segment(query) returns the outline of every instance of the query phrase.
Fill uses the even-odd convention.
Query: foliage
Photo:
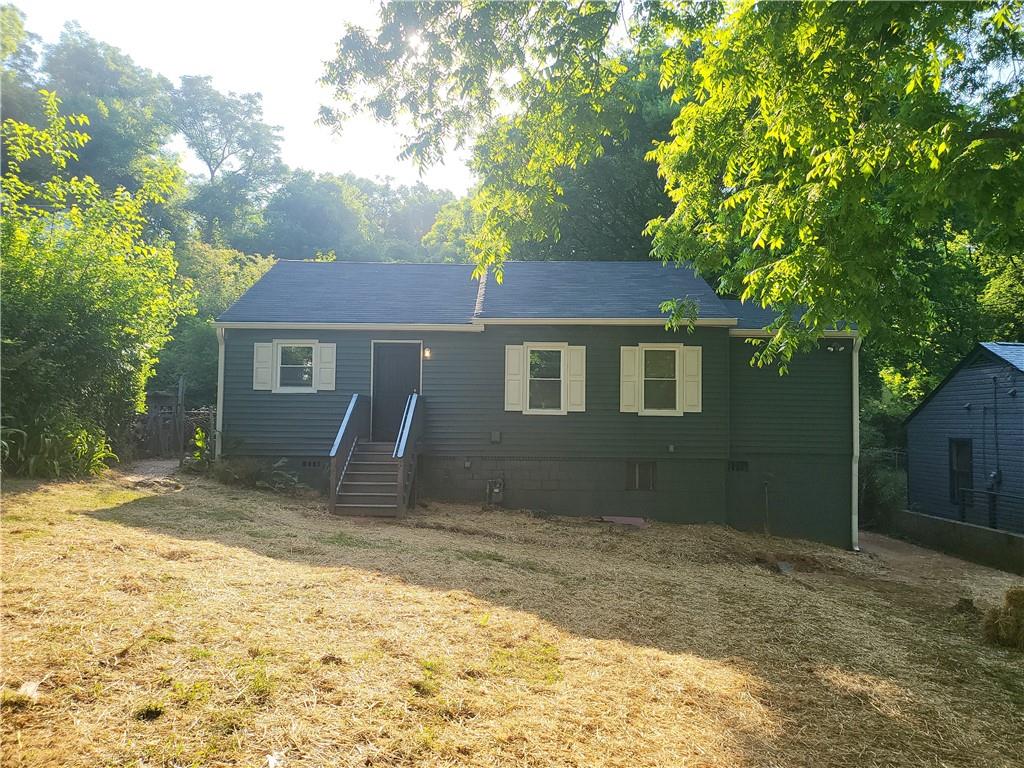
[[[188,146],[207,168],[208,183],[197,185],[191,207],[203,221],[205,237],[211,241],[217,232],[229,240],[263,202],[280,179],[284,168],[279,158],[280,128],[263,123],[262,98],[259,93],[223,94],[213,88],[210,77],[185,76],[171,97],[173,126],[183,135]]]
[[[653,152],[674,209],[651,224],[656,256],[666,261],[692,259],[701,272],[717,279],[719,289],[778,309],[775,334],[758,353],[758,362],[782,361],[834,324],[849,320],[893,350],[929,344],[944,309],[932,297],[933,285],[945,279],[946,252],[963,232],[970,245],[997,254],[1020,254],[1021,141],[1019,99],[1024,76],[1020,0],[966,4],[766,3],[744,1],[724,4],[630,4],[611,3],[404,3],[385,6],[377,31],[348,27],[323,78],[346,110],[365,110],[382,120],[411,126],[405,153],[423,163],[439,159],[445,146],[482,134],[476,160],[484,175],[472,205],[483,221],[468,242],[479,268],[499,270],[516,245],[555,229],[564,202],[558,174],[585,166],[606,150],[605,139],[623,137],[647,68],[630,64],[632,55],[656,57],[661,80],[677,107],[670,138]],[[326,108],[322,120],[341,124],[343,111]]]
[[[878,392],[864,392],[861,398],[859,484],[860,523],[868,528],[884,524],[890,515],[904,508],[906,504],[906,473],[899,459],[905,446],[903,421],[911,409],[907,402],[896,397],[888,390],[882,389]]]
[[[198,241],[189,241],[178,248],[179,274],[190,279],[195,288],[196,314],[181,317],[172,331],[173,338],[162,351],[153,384],[154,388],[171,390],[176,387],[179,376],[186,378],[186,403],[191,406],[213,404],[216,398],[218,366],[218,343],[212,321],[223,312],[266,272],[274,262],[270,257],[252,256],[227,248],[218,248]]]
[[[92,471],[108,456],[107,442],[123,437],[144,397],[144,386],[177,317],[191,310],[191,289],[178,280],[169,243],[144,237],[146,205],[163,201],[179,181],[174,169],[151,162],[144,170],[144,182],[134,194],[122,188],[106,195],[92,177],[64,179],[59,175],[89,138],[80,129],[89,123],[83,115],[61,115],[55,94],[43,92],[44,129],[9,119],[3,122],[2,139],[8,162],[2,185],[4,216],[0,231],[4,273],[3,383],[6,426],[26,432],[8,459],[8,467],[48,473]],[[56,173],[39,185],[22,177],[21,169],[26,160],[47,158]]]
[[[365,260],[371,228],[362,192],[344,178],[328,174],[316,175],[307,171],[295,171],[269,199],[263,215],[265,224],[255,245],[262,251],[291,259],[312,258],[316,253],[332,251],[342,259]]]

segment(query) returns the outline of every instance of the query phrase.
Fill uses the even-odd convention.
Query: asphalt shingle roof
[[[698,302],[700,318],[731,318],[736,316],[689,267],[664,266],[658,262],[506,262],[503,282],[499,284],[492,273],[482,286],[471,277],[473,265],[278,261],[272,269],[218,319],[223,322],[462,324],[472,322],[474,318],[551,319],[594,318],[665,319],[658,306],[667,299],[686,298]]]
[[[999,357],[1023,372],[1024,372],[1024,343],[1010,342],[982,342],[980,345],[993,354]]]
[[[473,265],[278,261],[267,273],[218,319],[227,322],[460,324],[472,321],[479,283],[472,279]]]
[[[595,318],[664,319],[658,305],[667,299],[688,298],[698,302],[701,318],[732,318],[712,289],[687,266],[666,266],[654,261],[612,262],[570,262],[538,261],[506,263],[501,285],[490,275],[485,286],[480,318]]]

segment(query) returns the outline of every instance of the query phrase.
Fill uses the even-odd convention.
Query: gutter
[[[859,335],[854,338],[852,357],[852,447],[851,474],[851,542],[853,551],[860,551],[859,542],[859,469],[860,447],[859,412],[859,353],[862,341]]]

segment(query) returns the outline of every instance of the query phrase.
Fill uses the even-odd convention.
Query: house
[[[1024,343],[987,342],[978,344],[918,406],[906,419],[908,478],[908,502],[911,510],[999,529],[1024,533]]]
[[[280,261],[216,322],[220,348],[217,455],[286,458],[293,467],[321,473],[338,512],[398,514],[408,505],[413,485],[419,497],[480,503],[486,500],[558,514],[645,516],[670,521],[711,522],[851,547],[857,542],[857,334],[838,330],[792,361],[789,374],[751,366],[751,338],[765,335],[765,311],[722,299],[689,268],[650,262],[521,262],[505,264],[504,279],[473,280],[471,264],[324,263]],[[700,309],[692,332],[667,330],[659,305],[668,298],[691,298]]]

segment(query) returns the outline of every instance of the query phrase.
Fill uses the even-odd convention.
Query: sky
[[[412,162],[396,159],[401,147],[400,131],[363,116],[351,119],[337,136],[316,122],[319,106],[330,102],[330,92],[317,82],[346,23],[375,26],[378,3],[367,0],[291,0],[285,3],[177,0],[173,3],[125,2],[121,0],[35,0],[15,3],[27,15],[26,28],[48,43],[56,41],[65,22],[76,20],[87,33],[122,50],[138,64],[176,81],[182,75],[210,75],[220,91],[262,92],[266,122],[283,127],[282,158],[286,164],[319,172],[349,172],[369,178],[390,177],[402,184],[417,182],[463,194],[473,182],[466,164],[469,151],[451,152],[445,163],[429,168],[421,175]],[[187,169],[197,173],[202,166],[186,156],[183,161]],[[186,152],[182,143],[173,147]]]

